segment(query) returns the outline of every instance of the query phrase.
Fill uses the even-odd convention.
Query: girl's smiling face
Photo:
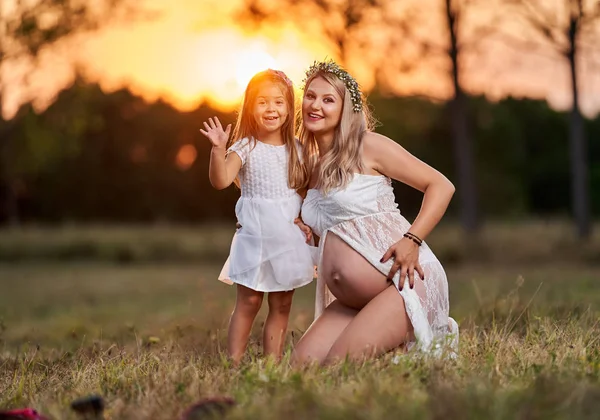
[[[276,83],[266,83],[262,84],[258,91],[254,105],[252,110],[252,114],[256,122],[260,136],[265,136],[280,130],[286,121],[289,115],[289,109],[285,99],[284,94],[280,87]]]

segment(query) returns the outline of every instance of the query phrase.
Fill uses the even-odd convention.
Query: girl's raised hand
[[[210,117],[208,122],[202,122],[206,130],[200,129],[200,132],[209,139],[214,148],[221,148],[225,149],[231,130],[231,124],[227,125],[226,129],[224,130],[218,118],[214,116],[214,121],[212,117]]]

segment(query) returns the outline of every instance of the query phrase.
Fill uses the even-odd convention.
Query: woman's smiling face
[[[327,81],[321,77],[315,77],[305,89],[302,104],[302,115],[304,127],[313,134],[322,135],[326,135],[334,132],[340,121],[343,108],[343,100],[335,88]]]

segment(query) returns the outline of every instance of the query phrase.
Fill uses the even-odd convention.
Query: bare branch
[[[529,0],[510,0],[508,4],[512,6],[511,10],[518,12],[520,17],[526,21],[524,22],[552,46],[559,46],[559,50],[565,48],[566,41],[566,37],[564,29],[557,21],[549,16],[540,5],[535,5]]]
[[[537,54],[547,57],[555,57],[555,55],[546,54],[540,48],[540,43],[535,41],[527,40],[506,32],[500,31],[495,34],[494,38],[515,50],[520,51],[534,52]],[[566,54],[568,50],[565,48],[559,48],[555,45],[550,45],[555,52],[557,54],[562,56]]]
[[[600,20],[600,1],[597,1],[591,9],[585,10],[582,9],[582,15],[580,19],[582,27],[592,26]]]
[[[82,1],[54,0],[41,0],[35,3],[23,2],[17,2],[15,7],[10,16],[0,16],[0,23],[3,27],[3,42],[4,50],[11,47],[13,55],[24,55],[37,56],[43,47],[54,44],[59,40],[78,32],[96,31],[101,25],[119,18],[131,19],[136,10],[127,2],[130,0],[108,0],[91,6]],[[144,18],[149,18],[154,15],[147,14]]]
[[[477,48],[478,46],[483,40],[488,39],[492,36],[498,33],[498,25],[491,25],[489,26],[480,26],[474,29],[472,33],[467,37],[462,38],[464,39],[459,39],[457,45],[459,50],[462,51],[472,48]]]
[[[538,22],[542,26],[549,28],[555,27],[559,25],[557,21],[547,14],[544,8],[539,4],[532,4],[532,0],[517,0],[516,2],[522,4],[527,11],[528,14]]]

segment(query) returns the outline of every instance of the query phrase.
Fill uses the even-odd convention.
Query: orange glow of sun
[[[266,52],[255,48],[253,49],[249,49],[240,53],[238,58],[238,62],[236,66],[236,80],[239,86],[244,89],[252,77],[257,73],[266,69],[279,67],[274,58]]]
[[[237,108],[247,84],[253,75],[260,71],[270,68],[284,71],[297,86],[302,81],[304,71],[314,60],[333,56],[330,49],[322,43],[309,39],[295,27],[282,27],[275,31],[262,31],[257,34],[249,34],[234,26],[228,26],[206,29],[197,33],[190,33],[164,23],[168,39],[153,35],[155,30],[139,28],[134,32],[115,30],[91,41],[91,47],[85,50],[83,59],[87,64],[87,75],[90,79],[99,81],[105,90],[112,91],[127,86],[135,93],[151,101],[162,97],[181,110],[193,110],[201,101],[226,111]],[[139,49],[142,39],[150,39],[152,48]],[[131,50],[136,50],[136,54],[131,54]]]
[[[73,63],[91,83],[98,83],[107,93],[126,88],[150,102],[162,99],[182,111],[190,111],[205,103],[224,111],[230,111],[238,107],[247,83],[256,72],[270,68],[284,71],[298,88],[303,78],[303,72],[313,61],[328,58],[338,59],[336,44],[327,38],[325,26],[337,23],[328,21],[311,24],[310,19],[297,19],[296,23],[273,22],[252,33],[236,18],[235,11],[245,4],[244,0],[135,0],[158,12],[155,19],[111,24],[96,32],[82,34],[43,51],[35,62],[2,60],[0,71],[4,117],[9,118],[15,114],[20,104],[32,101],[37,110],[41,111],[55,100],[58,92],[74,80]],[[571,94],[567,84],[568,69],[564,62],[528,53],[524,55],[496,42],[481,48],[487,53],[466,56],[465,87],[471,92],[482,92],[499,99],[508,93],[545,98],[560,109],[570,106]],[[448,77],[438,77],[448,64],[446,59],[434,54],[425,67],[406,74],[399,73],[403,55],[383,48],[387,35],[383,32],[370,34],[382,44],[382,48],[373,48],[367,54],[346,54],[346,64],[367,94],[374,85],[374,62],[383,62],[379,75],[388,81],[390,93],[401,95],[425,95],[438,100],[450,97],[452,89]],[[585,85],[582,106],[591,116],[600,110],[600,76],[590,67],[583,66]],[[438,0],[405,0],[425,10],[439,10],[430,16],[429,24],[420,26],[415,34],[426,39],[431,34],[433,44],[439,44],[440,18]],[[410,51],[410,43],[404,44],[400,51]],[[0,0],[4,4],[16,4],[16,0]]]

